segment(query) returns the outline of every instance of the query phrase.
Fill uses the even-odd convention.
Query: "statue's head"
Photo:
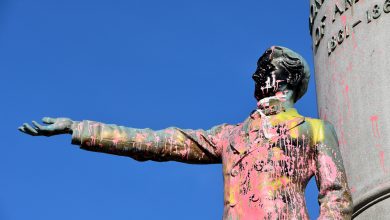
[[[291,91],[293,94],[292,96],[294,103],[303,96],[307,90],[310,74],[309,66],[303,57],[290,49],[278,46],[273,46],[265,51],[265,53],[259,58],[256,70],[252,77],[255,82],[255,97],[258,101],[264,98],[274,96],[281,92]]]

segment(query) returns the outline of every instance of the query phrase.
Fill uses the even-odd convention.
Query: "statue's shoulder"
[[[316,118],[305,117],[305,119],[313,128],[320,129],[318,128],[327,129],[333,129],[334,127],[332,123],[326,120],[324,120]]]
[[[326,121],[321,119],[308,117],[305,117],[305,121],[313,128],[324,126],[326,123]]]
[[[314,142],[320,142],[324,141],[324,138],[330,134],[328,133],[335,134],[335,130],[333,125],[328,121],[316,118],[305,117],[305,122],[307,122],[308,130],[309,128],[311,135],[312,133],[312,138]]]

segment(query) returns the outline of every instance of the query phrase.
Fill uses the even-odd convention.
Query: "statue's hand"
[[[71,134],[72,132],[72,126],[75,122],[68,118],[53,118],[45,117],[41,120],[48,125],[41,125],[35,121],[31,121],[34,127],[30,126],[28,123],[24,123],[21,127],[18,128],[20,131],[33,136],[49,136],[61,134]]]

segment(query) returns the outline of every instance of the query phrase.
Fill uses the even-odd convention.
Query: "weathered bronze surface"
[[[319,190],[320,219],[350,219],[352,211],[352,203],[336,135],[332,125],[324,121],[302,116],[293,108],[294,104],[306,91],[310,75],[308,65],[302,57],[287,48],[279,47],[271,47],[259,58],[257,70],[252,76],[255,81],[255,96],[258,102],[257,109],[252,112],[245,121],[236,125],[222,124],[207,130],[194,130],[172,127],[157,131],[112,125],[91,121],[73,121],[67,118],[43,118],[46,127],[33,121],[33,127],[26,123],[19,128],[22,132],[35,136],[50,136],[60,134],[72,134],[72,144],[80,145],[82,149],[131,157],[139,161],[153,160],[158,161],[176,161],[194,164],[205,164],[222,163],[224,180],[224,219],[309,219],[306,207],[304,194],[306,185],[311,177],[315,176]]]

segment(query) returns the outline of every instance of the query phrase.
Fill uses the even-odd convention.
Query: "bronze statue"
[[[350,219],[352,211],[352,203],[336,135],[332,125],[321,120],[301,116],[293,107],[295,102],[303,96],[307,89],[310,73],[307,63],[300,55],[284,47],[274,46],[267,50],[259,59],[253,78],[255,82],[255,97],[258,102],[257,107],[245,121],[236,125],[222,124],[207,130],[194,130],[172,127],[157,131],[124,127],[85,120],[80,122],[65,118],[43,118],[44,126],[33,121],[33,127],[26,123],[18,129],[23,132],[35,136],[50,136],[60,134],[72,134],[72,144],[80,145],[82,149],[131,157],[139,161],[153,160],[158,161],[176,161],[194,164],[207,164],[222,163],[224,180],[224,210],[223,219],[309,219],[305,203],[305,188],[310,178],[315,176],[319,190],[320,215],[319,219]]]

